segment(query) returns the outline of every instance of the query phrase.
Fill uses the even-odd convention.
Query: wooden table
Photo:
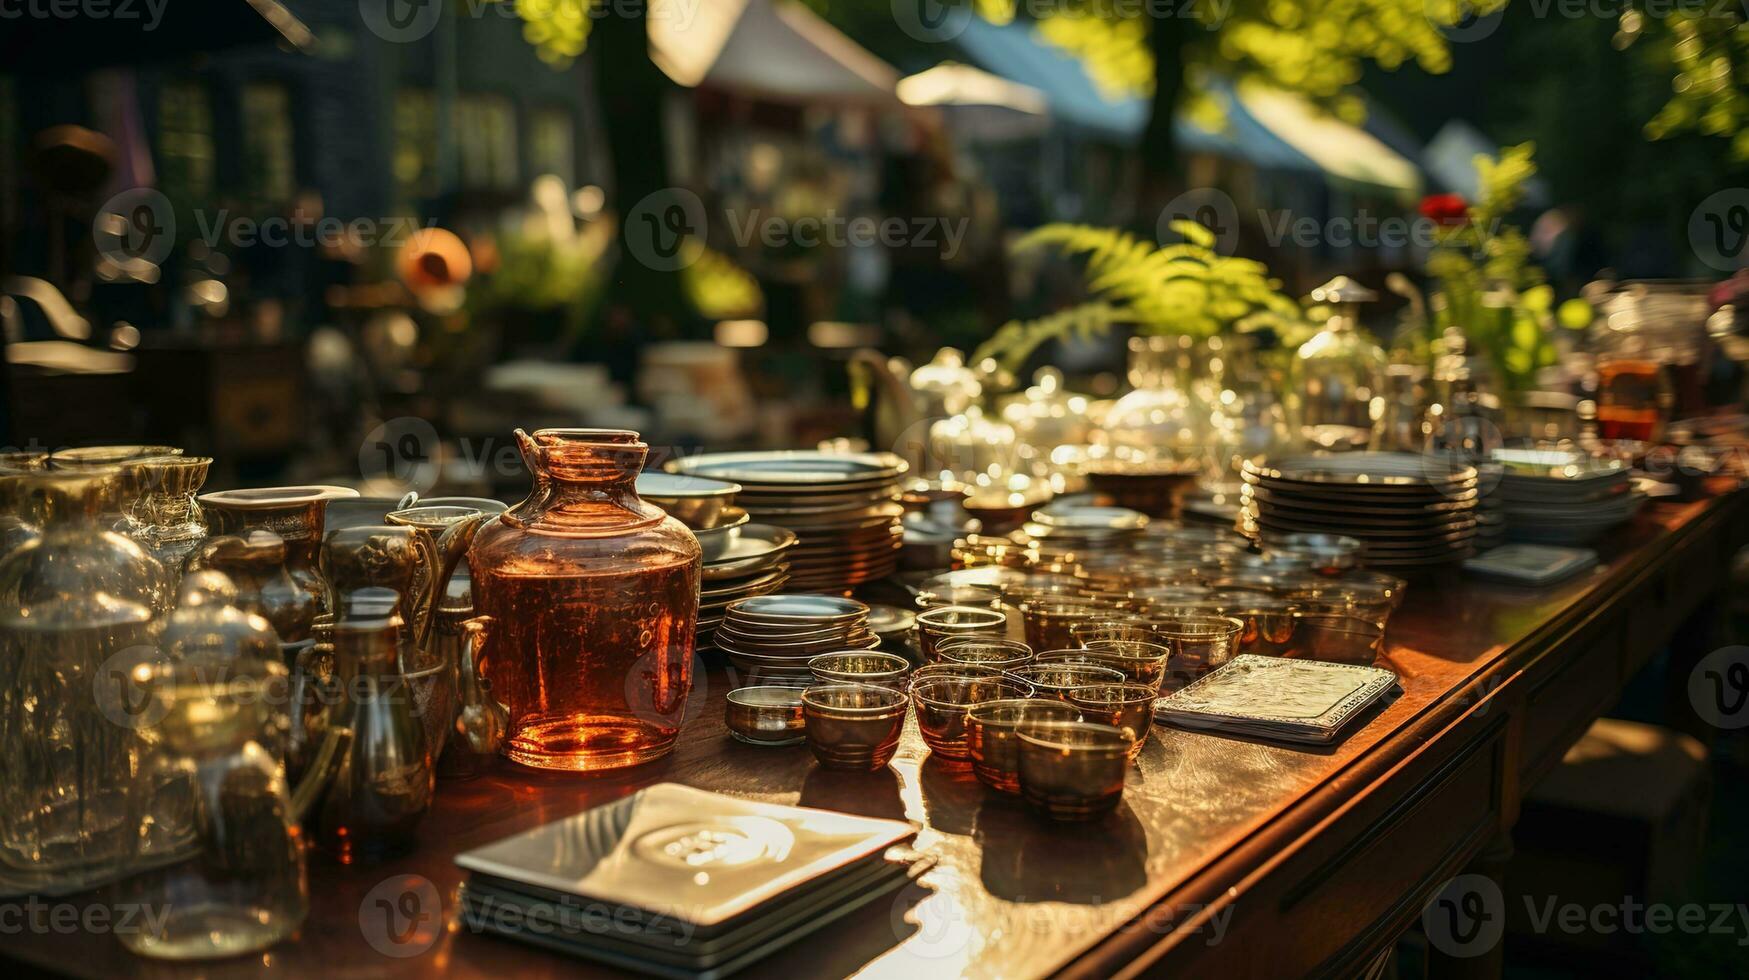
[[[1511,827],[1523,792],[1615,700],[1624,684],[1722,589],[1735,548],[1749,539],[1749,494],[1735,494],[1696,503],[1654,505],[1605,545],[1606,565],[1594,574],[1532,592],[1459,578],[1416,583],[1391,625],[1387,663],[1399,673],[1403,694],[1331,750],[1291,748],[1170,729],[1151,740],[1132,773],[1121,810],[1091,827],[1053,826],[932,762],[912,727],[891,769],[873,776],[822,772],[803,747],[760,750],[727,739],[722,720],[727,670],[709,670],[673,756],[634,772],[590,778],[507,770],[465,783],[442,783],[414,855],[382,866],[345,868],[311,857],[311,915],[299,938],[255,958],[184,969],[132,958],[107,936],[9,934],[0,952],[38,966],[85,975],[558,977],[607,971],[513,942],[470,933],[454,921],[459,875],[453,854],[666,780],[764,800],[919,821],[917,846],[939,862],[920,882],[810,936],[748,973],[761,976],[1000,977],[1168,972],[1173,975],[1282,976],[1355,972],[1416,921],[1429,897]],[[408,920],[391,911],[403,894],[428,898]],[[1706,651],[1691,644],[1674,652],[1688,660]]]

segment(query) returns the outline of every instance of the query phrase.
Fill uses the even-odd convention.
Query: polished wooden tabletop
[[[472,933],[458,922],[456,853],[571,814],[665,780],[749,798],[917,821],[916,848],[937,862],[918,882],[804,939],[757,967],[757,975],[1017,977],[1063,972],[1106,973],[1176,928],[1196,928],[1174,941],[1218,944],[1225,919],[1211,897],[1236,896],[1288,841],[1313,832],[1355,792],[1416,749],[1440,714],[1477,695],[1478,683],[1536,654],[1539,638],[1613,596],[1673,554],[1676,542],[1715,532],[1720,512],[1741,506],[1734,496],[1698,502],[1654,504],[1604,544],[1605,564],[1594,572],[1546,589],[1530,590],[1453,576],[1416,582],[1391,624],[1384,664],[1398,672],[1403,693],[1331,748],[1286,747],[1203,732],[1158,728],[1130,773],[1121,809],[1089,825],[1053,825],[932,760],[911,723],[891,768],[869,776],[818,769],[805,747],[757,748],[726,737],[722,696],[735,682],[726,666],[704,670],[674,754],[637,770],[590,778],[506,768],[471,781],[440,783],[435,807],[419,828],[419,848],[410,856],[378,865],[345,867],[312,855],[309,872],[312,912],[299,937],[257,957],[185,968],[132,958],[108,937],[17,934],[0,943],[0,954],[82,975],[328,976],[571,976],[607,970],[507,940]]]

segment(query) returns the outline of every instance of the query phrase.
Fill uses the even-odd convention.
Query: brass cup
[[[916,618],[919,643],[926,663],[937,660],[937,645],[947,639],[975,636],[989,636],[1002,637],[1006,632],[1007,618],[1005,613],[988,607],[970,606],[940,606],[920,612]]]
[[[1103,662],[1122,671],[1130,682],[1151,685],[1158,691],[1165,678],[1170,658],[1171,649],[1156,642],[1135,640],[1095,639],[1086,643],[1086,652],[1101,656]]]
[[[1179,689],[1227,662],[1236,652],[1243,625],[1239,619],[1220,615],[1185,614],[1167,617],[1156,622],[1156,631],[1171,652],[1166,688],[1168,693]]]
[[[1109,606],[1089,600],[1037,600],[1029,599],[1021,603],[1026,642],[1036,650],[1058,649],[1074,646],[1076,642],[1071,630],[1074,625],[1109,618],[1112,610]]]
[[[824,768],[870,772],[884,768],[895,754],[903,726],[908,700],[905,693],[893,688],[864,684],[835,682],[808,687],[801,693],[806,741],[819,763]]]
[[[912,686],[911,695],[916,711],[919,731],[932,753],[945,766],[961,768],[971,765],[967,743],[966,716],[972,706],[987,701],[1031,697],[1031,687],[1010,677],[937,674]]]
[[[808,669],[815,679],[822,682],[845,682],[895,686],[903,683],[911,668],[910,661],[896,654],[868,651],[844,651],[823,654],[808,659]]]
[[[1095,664],[1036,662],[1010,672],[1018,679],[1033,686],[1037,695],[1066,701],[1067,692],[1072,688],[1101,683],[1123,683],[1126,678],[1122,671],[1114,667]]]
[[[937,645],[938,663],[993,667],[999,670],[1008,670],[1032,662],[1033,656],[1030,646],[1022,642],[988,637],[946,639]]]
[[[1019,743],[1016,729],[1025,721],[1080,721],[1081,713],[1071,705],[1055,699],[1015,698],[981,702],[971,707],[966,716],[967,747],[975,776],[987,786],[999,792],[1014,795],[1019,794]]]
[[[726,697],[726,723],[732,737],[739,741],[759,746],[779,746],[796,744],[804,740],[803,706],[800,689],[782,686],[753,686],[730,691]]]
[[[1092,722],[1052,721],[1026,721],[1018,727],[1019,753],[1019,784],[1022,797],[1042,815],[1058,821],[1087,821],[1113,811],[1121,801],[1133,741],[1121,728]]]
[[[1068,693],[1067,702],[1080,710],[1085,720],[1101,723],[1123,730],[1132,740],[1128,758],[1133,759],[1140,753],[1151,729],[1154,702],[1159,696],[1158,687],[1140,683],[1090,685],[1072,689]]]

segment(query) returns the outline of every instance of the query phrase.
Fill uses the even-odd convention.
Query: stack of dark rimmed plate
[[[1497,450],[1494,458],[1505,467],[1494,496],[1500,500],[1506,519],[1508,536],[1513,540],[1554,545],[1587,545],[1634,516],[1647,498],[1633,486],[1629,468],[1619,461],[1598,459],[1578,453],[1555,451]]]
[[[808,660],[818,654],[843,650],[872,649],[880,643],[879,637],[868,627],[869,607],[861,602],[841,597],[805,594],[775,594],[737,600],[728,606],[722,623],[716,630],[713,641],[735,666],[763,678],[808,678]]]
[[[1365,565],[1403,569],[1449,564],[1471,556],[1478,523],[1476,516],[1478,475],[1474,467],[1437,457],[1395,453],[1358,452],[1286,458],[1272,463],[1259,460],[1247,461],[1242,468],[1243,479],[1241,528],[1254,537],[1297,533],[1345,535],[1362,541],[1362,560]]]
[[[737,537],[721,555],[704,563],[701,575],[698,620],[698,646],[703,647],[712,644],[714,631],[722,622],[727,608],[739,599],[779,592],[789,580],[788,552],[796,545],[796,535],[785,528],[763,524],[744,524]]]
[[[739,483],[742,488],[735,501],[757,521],[789,528],[800,540],[787,558],[791,566],[789,588],[798,591],[845,592],[856,586],[891,574],[897,567],[902,540],[902,508],[897,499],[907,464],[892,453],[833,453],[799,450],[705,454],[674,460],[667,464],[673,472]]]

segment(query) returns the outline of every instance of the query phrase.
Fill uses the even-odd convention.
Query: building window
[[[529,160],[531,176],[554,174],[562,178],[568,186],[576,181],[573,118],[569,108],[549,107],[532,110],[529,123]]]
[[[294,136],[289,93],[285,85],[274,82],[251,82],[242,91],[244,174],[248,193],[255,202],[269,206],[282,205],[291,199],[295,189]]]
[[[160,91],[158,119],[158,162],[163,185],[172,197],[185,201],[209,201],[214,190],[214,141],[212,108],[206,90],[196,81],[168,81]]]
[[[455,135],[459,158],[461,183],[466,188],[508,190],[516,188],[519,182],[515,112],[512,102],[505,97],[482,95],[463,95],[457,99]]]
[[[412,204],[437,195],[438,161],[435,97],[430,91],[403,90],[397,93],[394,114],[394,146],[393,169],[399,199],[405,204]]]

